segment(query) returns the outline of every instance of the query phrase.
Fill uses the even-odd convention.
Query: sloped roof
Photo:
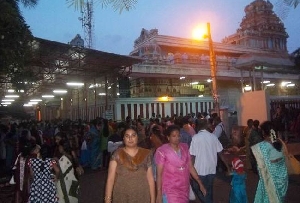
[[[71,45],[39,38],[36,38],[32,45],[34,52],[33,56],[29,63],[29,67],[38,75],[41,80],[37,82],[37,84],[31,92],[41,89],[40,91],[52,88],[60,84],[64,84],[76,77],[87,82],[103,76],[112,76],[116,77],[121,76],[125,69],[142,61],[140,58],[105,52],[97,50],[80,47],[71,46]]]
[[[238,59],[237,59],[235,68],[247,70],[254,69],[255,67],[259,68],[263,67],[264,72],[265,71],[284,72],[288,72],[292,71],[292,73],[295,69],[295,64],[291,60],[287,54],[271,53],[266,54],[266,53],[262,54],[254,53],[249,53],[241,55]]]

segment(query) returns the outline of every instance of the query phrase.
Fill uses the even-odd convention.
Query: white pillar
[[[157,110],[158,108],[158,115],[159,113],[162,117],[162,109],[161,105],[163,105],[161,103],[157,103],[158,107]]]
[[[121,120],[121,104],[120,103],[116,103],[115,106],[115,116],[114,114],[115,120]]]
[[[145,102],[143,105],[143,111],[144,113],[143,118],[146,118],[146,111],[147,113],[146,106],[147,106]]]
[[[167,102],[165,103],[164,104],[164,109],[165,113],[164,111],[165,117],[168,115],[171,116],[171,103]]]
[[[123,105],[125,106],[124,111],[125,115],[125,119],[128,115],[128,107],[126,103]]]
[[[131,108],[131,118],[134,118],[134,105],[132,104],[130,104]]]

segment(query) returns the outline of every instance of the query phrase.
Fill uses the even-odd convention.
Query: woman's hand
[[[162,203],[162,194],[160,193],[161,194],[158,193],[156,197],[156,203]]]
[[[204,186],[200,180],[197,180],[199,187],[204,197],[205,195],[206,197],[206,190]]]
[[[199,186],[200,189],[204,197],[205,195],[206,197],[207,192],[205,187],[204,186],[201,182],[198,182]]]

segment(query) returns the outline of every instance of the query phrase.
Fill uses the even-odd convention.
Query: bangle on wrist
[[[104,196],[104,200],[109,200],[111,203],[112,199],[110,196],[106,196],[105,198]]]

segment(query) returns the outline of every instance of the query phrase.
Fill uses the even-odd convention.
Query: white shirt
[[[192,137],[192,141],[189,150],[191,155],[195,156],[195,162],[194,166],[198,174],[203,176],[211,174],[216,174],[217,158],[217,153],[222,151],[223,149],[222,145],[221,144],[215,135],[211,133],[206,130],[200,130],[199,132]]]

